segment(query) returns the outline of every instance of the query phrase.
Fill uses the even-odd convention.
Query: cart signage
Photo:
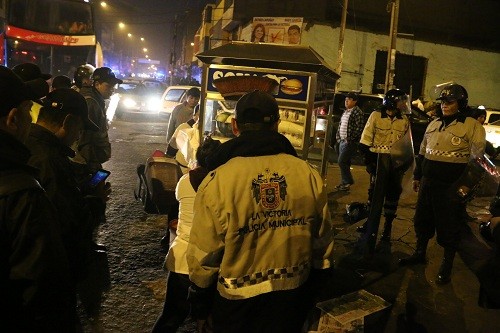
[[[285,73],[261,72],[235,68],[234,67],[230,69],[220,68],[209,68],[207,82],[207,92],[213,92],[217,93],[218,91],[213,83],[214,80],[224,77],[235,76],[264,76],[276,80],[279,84],[278,94],[274,98],[296,101],[307,102],[310,84],[310,77],[305,75],[298,75]]]

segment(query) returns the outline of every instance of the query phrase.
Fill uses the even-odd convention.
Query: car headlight
[[[147,105],[149,110],[158,110],[160,109],[162,105],[161,103],[161,99],[157,97],[152,97],[147,100]]]
[[[123,101],[123,105],[128,108],[132,108],[136,106],[137,104],[137,102],[131,98],[125,98]]]

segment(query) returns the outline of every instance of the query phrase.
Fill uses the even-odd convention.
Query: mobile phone
[[[101,169],[97,171],[96,171],[92,177],[91,178],[88,185],[92,188],[96,187],[99,183],[105,181],[108,177],[110,175],[110,171],[104,170],[105,169]]]

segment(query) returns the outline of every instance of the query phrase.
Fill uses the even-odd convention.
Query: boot
[[[421,264],[425,264],[426,262],[426,250],[428,242],[428,240],[421,240],[417,239],[417,246],[415,251],[410,257],[404,258],[399,259],[399,265],[403,266],[410,265]]]
[[[436,279],[436,283],[442,285],[449,283],[451,280],[451,273],[453,265],[453,261],[455,256],[456,251],[454,250],[455,249],[445,248],[444,256],[437,276]]]
[[[394,215],[390,215],[392,216],[386,216],[385,221],[383,232],[380,240],[382,241],[389,242],[390,240],[392,227],[392,223],[396,216]]]

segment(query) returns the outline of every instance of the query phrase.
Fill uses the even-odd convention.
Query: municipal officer
[[[471,117],[467,117],[468,109],[468,95],[466,90],[462,85],[452,84],[443,89],[440,96],[442,114],[429,124],[416,159],[417,163],[414,173],[413,189],[418,192],[418,198],[414,220],[414,225],[417,238],[416,250],[412,256],[400,260],[401,265],[417,264],[426,262],[426,250],[428,242],[436,231],[438,244],[444,248],[444,256],[435,283],[444,284],[450,282],[454,257],[460,240],[460,232],[466,226],[463,211],[463,204],[458,191],[461,187],[460,181],[469,161],[474,155],[483,156],[485,144],[485,131],[481,124]]]
[[[402,178],[406,169],[397,165],[391,157],[391,149],[395,143],[404,140],[409,127],[409,121],[406,115],[408,95],[404,91],[397,89],[392,89],[387,92],[384,98],[382,108],[371,113],[361,136],[360,149],[365,154],[365,163],[371,179],[369,193],[370,210],[366,225],[360,230],[364,232],[358,243],[357,250],[365,254],[371,254],[374,250],[382,209],[384,209],[385,222],[381,241],[390,242],[392,223],[395,218],[399,199],[402,192]],[[412,150],[408,150],[408,157],[412,159]]]
[[[237,103],[232,128],[237,137],[224,143],[206,160],[209,168],[218,167],[205,177],[197,192],[194,207],[194,217],[187,252],[190,279],[193,283],[190,295],[194,309],[199,310],[209,297],[200,296],[216,286],[212,310],[214,332],[300,332],[307,313],[314,305],[312,287],[321,285],[317,278],[328,271],[333,243],[331,221],[322,179],[318,172],[308,163],[298,158],[294,149],[286,137],[278,133],[279,109],[275,99],[267,93],[256,90],[241,97]]]

